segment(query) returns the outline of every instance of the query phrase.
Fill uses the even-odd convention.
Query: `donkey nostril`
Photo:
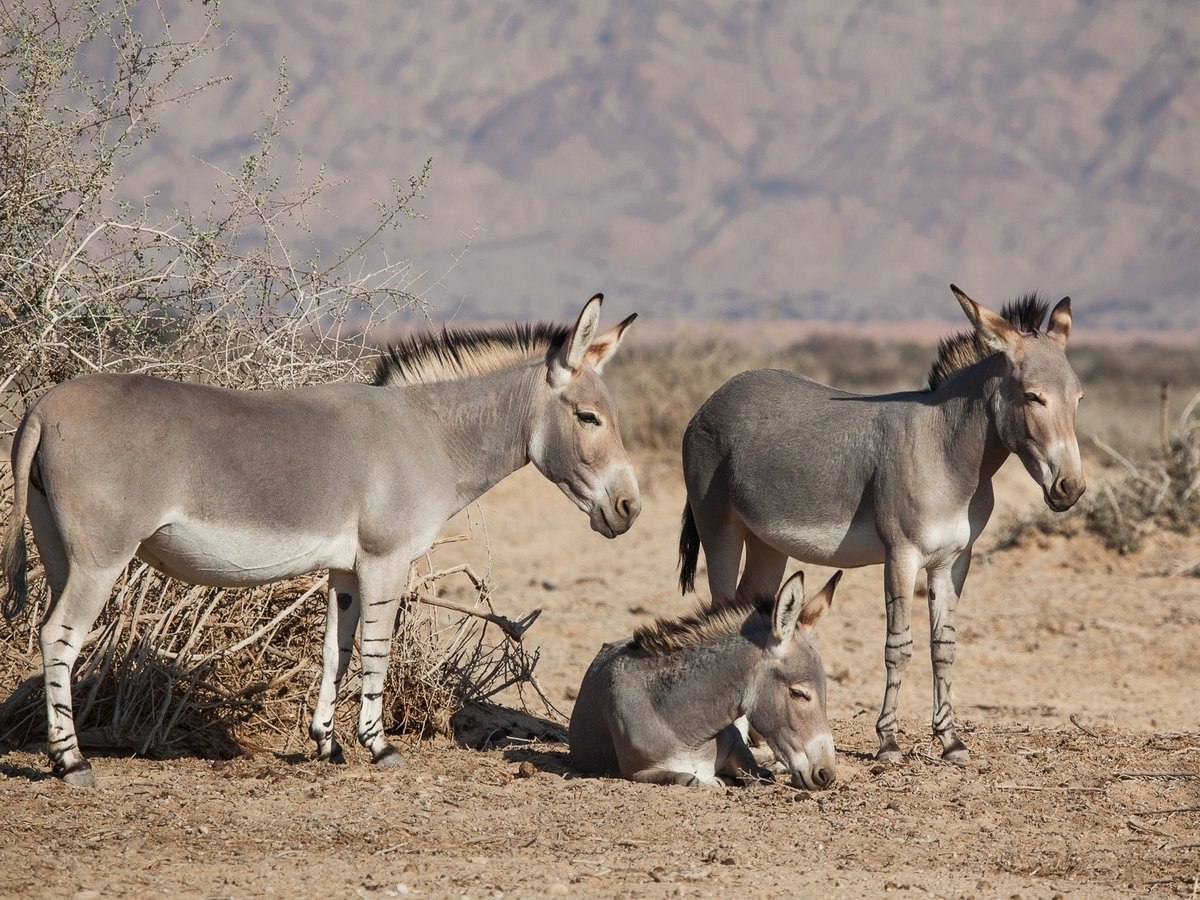
[[[1057,494],[1062,497],[1069,497],[1073,492],[1074,484],[1071,478],[1063,476],[1065,477],[1060,478],[1057,484]]]
[[[640,510],[640,503],[632,497],[626,495],[619,498],[615,505],[617,513],[621,516],[621,518],[627,521],[636,516]]]
[[[814,784],[819,788],[828,788],[833,782],[835,777],[833,771],[824,767],[818,767],[813,771],[812,776]]]

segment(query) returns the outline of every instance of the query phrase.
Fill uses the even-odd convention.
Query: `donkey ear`
[[[618,349],[624,333],[627,328],[637,317],[637,312],[629,316],[614,328],[594,340],[585,355],[586,361],[591,363],[593,367],[598,373],[602,372],[604,366]]]
[[[1050,337],[1065,348],[1069,337],[1072,325],[1072,318],[1070,297],[1064,297],[1055,307],[1051,314],[1047,334]]]
[[[550,381],[556,386],[561,386],[571,379],[582,367],[586,354],[597,332],[603,298],[603,294],[597,292],[584,306],[568,339],[559,353],[551,364]]]
[[[986,348],[996,352],[1003,352],[1013,349],[1019,341],[1019,332],[1003,317],[970,298],[955,285],[951,283],[950,288],[974,327],[977,334]]]
[[[772,616],[772,637],[775,643],[783,643],[791,638],[804,605],[804,575],[802,570],[797,570],[782,586],[776,595]]]
[[[843,574],[843,570],[838,570],[828,581],[821,591],[807,601],[802,608],[798,623],[799,630],[806,634],[810,634],[823,614],[830,608],[834,594]]]

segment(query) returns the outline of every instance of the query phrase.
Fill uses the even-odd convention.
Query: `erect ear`
[[[638,317],[634,312],[614,328],[594,340],[585,355],[586,361],[591,363],[594,368],[598,373],[602,371],[605,364],[615,353],[619,346],[623,335],[628,326]]]
[[[843,570],[837,570],[819,592],[805,603],[799,616],[798,629],[806,634],[810,634],[823,614],[830,608],[834,594],[843,574]]]
[[[970,298],[955,285],[951,284],[950,288],[974,327],[977,335],[986,347],[994,352],[1004,352],[1014,349],[1020,341],[1020,335],[1016,328],[1001,316]]]
[[[1064,347],[1069,339],[1072,323],[1071,304],[1070,297],[1064,297],[1055,307],[1051,314],[1047,335]]]
[[[585,304],[569,337],[551,365],[550,378],[552,384],[560,386],[570,380],[582,367],[586,354],[597,332],[603,298],[603,294],[597,293]]]
[[[775,643],[783,643],[791,638],[804,605],[804,572],[800,570],[795,573],[782,585],[775,598],[772,616],[772,638]]]

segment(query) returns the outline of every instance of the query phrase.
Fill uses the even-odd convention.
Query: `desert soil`
[[[1200,892],[1200,652],[1200,583],[1167,573],[1200,556],[1196,540],[1157,538],[1135,557],[1116,557],[1089,538],[1029,538],[1016,549],[990,553],[986,534],[960,607],[954,689],[960,729],[974,756],[961,768],[940,763],[929,738],[931,688],[923,604],[913,607],[917,649],[900,698],[908,755],[897,765],[875,764],[873,723],[882,692],[884,619],[879,567],[850,571],[814,639],[830,677],[829,712],[839,753],[838,782],[826,793],[800,792],[783,783],[717,790],[656,787],[575,775],[561,743],[539,742],[475,752],[443,740],[407,744],[408,767],[376,771],[357,747],[344,768],[319,765],[294,753],[258,751],[224,763],[192,757],[160,761],[95,755],[98,789],[74,789],[46,776],[44,759],[30,748],[0,756],[0,895],[16,897],[192,896],[196,897],[587,896],[707,896],[735,890],[754,896],[847,897],[1060,897],[1197,896]],[[545,608],[528,639],[542,648],[538,674],[551,700],[566,713],[584,669],[600,645],[660,615],[682,614],[696,602],[677,593],[674,568],[682,485],[671,458],[639,459],[645,512],[629,534],[611,542],[589,531],[585,517],[530,468],[491,491],[475,513],[477,541],[439,550],[445,563],[465,553],[490,572],[499,609],[515,614]],[[1041,502],[1027,475],[1011,463],[1000,475],[998,520]],[[820,584],[829,572],[813,569],[808,580]]]

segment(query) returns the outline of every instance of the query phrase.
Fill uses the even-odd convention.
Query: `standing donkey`
[[[681,620],[660,620],[637,631],[632,638],[605,645],[585,673],[570,721],[571,759],[582,771],[619,774],[636,782],[724,787],[723,777],[773,776],[757,765],[734,720],[744,716],[788,770],[794,787],[826,789],[835,781],[835,749],[826,717],[826,683],[821,661],[807,637],[830,605],[841,574],[839,570],[820,592],[805,602],[803,572],[794,573],[772,601],[770,595],[745,604],[715,608]]]
[[[887,623],[885,692],[877,725],[879,760],[898,761],[897,702],[902,673],[912,654],[911,601],[919,569],[927,570],[934,694],[933,728],[947,762],[966,763],[970,753],[956,734],[951,699],[951,672],[955,654],[954,614],[970,566],[971,550],[994,508],[992,478],[1010,453],[1015,453],[1042,488],[1046,504],[1058,513],[1071,507],[1086,489],[1074,427],[1081,387],[1064,354],[1072,323],[1069,297],[1054,306],[1046,332],[1039,332],[1049,304],[1031,294],[995,313],[950,286],[975,329],[942,342],[925,390],[867,397],[841,391],[785,370],[754,370],[735,376],[703,403],[684,433],[683,462],[688,496],[680,541],[681,589],[693,589],[699,548],[704,546],[713,605],[773,592],[789,558],[843,568],[883,563]],[[744,546],[747,561],[739,582],[737,570]]]
[[[635,315],[597,338],[602,295],[586,303],[574,328],[537,325],[490,331],[444,331],[393,345],[380,359],[374,384],[331,384],[286,391],[238,391],[140,376],[88,375],[51,389],[29,409],[13,443],[14,503],[2,550],[8,590],[3,612],[10,618],[25,606],[27,589],[23,520],[28,513],[52,595],[41,633],[51,762],[57,774],[72,784],[94,785],[90,764],[78,750],[69,677],[82,644],[124,566],[135,556],[170,576],[198,584],[235,587],[256,585],[321,569],[330,570],[321,686],[310,729],[320,759],[341,763],[345,757],[333,733],[333,711],[361,617],[362,691],[357,737],[380,766],[401,765],[401,756],[382,734],[382,693],[394,626],[412,561],[427,552],[447,519],[530,461],[590,517],[592,528],[610,539],[627,531],[641,511],[637,482],[617,429],[616,410],[600,374]]]

